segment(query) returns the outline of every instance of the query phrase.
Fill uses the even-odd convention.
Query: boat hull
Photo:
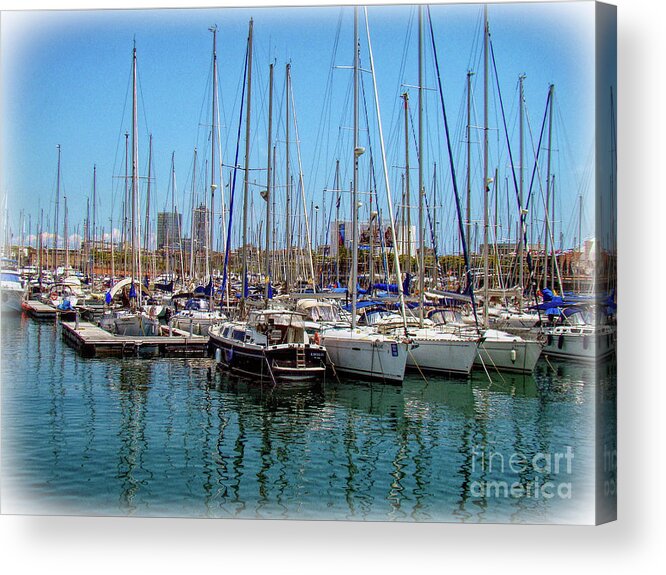
[[[194,314],[190,315],[184,315],[178,314],[172,317],[169,323],[175,328],[190,333],[194,335],[207,336],[211,327],[225,321],[225,317],[219,314],[211,315]]]
[[[462,375],[468,375],[472,369],[477,353],[477,341],[472,341],[449,339],[439,339],[435,336],[429,337],[425,335],[417,335],[412,337],[414,343],[419,344],[409,351],[407,361],[407,368],[439,373]]]
[[[491,337],[483,337],[479,343],[476,359],[475,359],[474,366],[490,370],[495,369],[501,371],[507,371],[521,373],[532,373],[542,352],[542,344],[537,341],[525,340],[519,337],[513,338],[509,337],[495,338]]]
[[[0,289],[0,311],[4,313],[19,313],[22,311],[23,291],[14,289]]]
[[[552,358],[586,362],[592,362],[603,359],[615,352],[616,348],[616,330],[610,326],[601,326],[597,328],[591,326],[579,327],[570,327],[564,326],[544,329],[545,341],[543,353]]]
[[[209,344],[214,351],[216,360],[221,368],[234,374],[246,378],[277,383],[317,383],[324,379],[326,371],[326,350],[320,346],[308,344],[283,344],[265,347],[254,345],[245,345],[240,342],[219,336],[215,330],[209,333]]]
[[[325,331],[321,332],[321,340],[327,351],[330,359],[338,372],[367,379],[393,383],[401,383],[404,378],[409,349],[411,344],[394,339],[384,338],[380,336],[375,337],[353,333],[349,330],[343,330],[338,333],[336,329],[329,332]]]

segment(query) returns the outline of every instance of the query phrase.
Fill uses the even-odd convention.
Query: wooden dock
[[[85,357],[115,356],[120,357],[205,357],[208,353],[208,336],[192,336],[188,333],[177,329],[170,329],[166,326],[161,326],[162,336],[122,336],[113,334],[90,322],[73,322],[61,321],[63,339]]]
[[[41,302],[37,300],[27,300],[22,303],[22,307],[32,318],[40,320],[54,320],[59,316],[59,311],[55,307]]]

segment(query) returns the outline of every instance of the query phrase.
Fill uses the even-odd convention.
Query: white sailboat
[[[358,249],[358,204],[357,200],[358,178],[358,160],[365,150],[358,145],[358,74],[359,70],[358,53],[358,8],[354,7],[354,137],[352,201],[353,208],[351,287],[352,311],[351,325],[347,327],[332,327],[321,330],[321,342],[325,346],[337,372],[344,373],[368,379],[399,383],[403,381],[408,354],[412,345],[406,337],[400,337],[379,333],[372,327],[357,325],[356,311],[357,299]],[[370,58],[372,68],[372,55]]]
[[[217,61],[216,42],[217,26],[209,28],[213,35],[213,46],[212,57],[213,61],[212,78],[212,116],[211,139],[211,211],[208,220],[208,228],[206,254],[207,252],[206,266],[209,276],[208,295],[207,299],[199,298],[193,298],[187,301],[184,310],[178,312],[172,316],[169,323],[176,328],[187,331],[193,334],[205,336],[211,327],[227,319],[226,315],[220,310],[215,308],[213,295],[215,289],[212,280],[212,273],[210,269],[210,255],[213,249],[212,240],[212,227],[213,223],[212,214],[214,192],[218,187],[216,183],[216,157],[215,152],[217,101]],[[175,186],[175,181],[172,187],[172,193]]]
[[[22,305],[25,289],[16,265],[14,261],[3,257],[0,263],[0,312],[22,312]]]
[[[484,276],[483,299],[483,325],[475,365],[502,371],[513,371],[525,373],[532,373],[541,354],[542,346],[541,342],[528,340],[519,336],[495,329],[489,329],[489,304],[490,300],[489,285],[489,247],[488,228],[489,224],[488,205],[489,183],[493,181],[488,179],[488,52],[489,32],[487,14],[487,6],[484,6],[484,142],[483,175],[484,197]]]
[[[135,277],[141,277],[141,266],[140,247],[138,239],[137,226],[139,216],[138,211],[138,135],[136,45],[133,49],[132,71],[133,87],[132,148],[131,201],[131,276],[116,284],[107,294],[107,303],[111,303],[113,299],[112,291],[117,292],[125,287],[129,288],[127,294],[129,301],[129,307],[121,310],[107,310],[101,320],[100,325],[104,328],[118,335],[131,336],[150,336],[159,335],[159,321],[156,316],[145,312],[142,308],[144,285]]]

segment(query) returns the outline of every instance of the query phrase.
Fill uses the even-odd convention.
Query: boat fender
[[[561,334],[558,339],[558,349],[562,349],[564,345],[564,336],[565,335]]]
[[[319,345],[320,345],[320,336],[318,331],[315,331],[313,338],[313,340],[314,344]]]
[[[547,337],[547,345],[550,346],[553,344],[553,338],[552,334],[548,334]]]
[[[511,351],[511,359],[512,363],[515,363],[517,355],[516,353],[516,349],[514,348],[512,348]]]
[[[583,339],[583,346],[586,351],[589,347],[589,336],[584,336]]]

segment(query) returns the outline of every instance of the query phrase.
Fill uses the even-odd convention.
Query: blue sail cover
[[[129,293],[129,298],[131,299],[135,299],[137,298],[137,294],[134,282],[132,282],[131,285]]]
[[[110,291],[110,290],[106,292],[105,297],[105,302],[107,305],[111,305],[112,301],[112,297]]]

